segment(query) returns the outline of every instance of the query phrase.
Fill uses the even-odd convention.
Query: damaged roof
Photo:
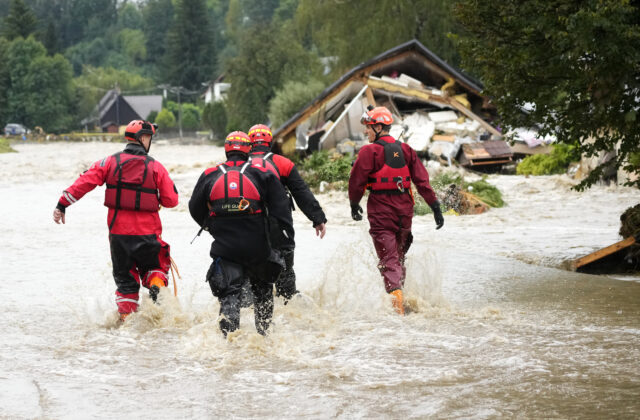
[[[316,114],[316,121],[311,122],[308,129],[312,130],[321,126],[325,121],[336,117],[342,110],[344,105],[367,85],[378,94],[400,97],[408,101],[429,99],[428,91],[414,88],[409,80],[408,87],[395,86],[393,80],[387,76],[407,75],[418,83],[436,90],[447,87],[443,97],[465,94],[469,103],[470,113],[478,114],[489,109],[495,109],[480,92],[483,88],[481,83],[445,62],[418,41],[414,39],[391,49],[352,69],[327,88],[311,102],[282,125],[273,134],[280,144],[286,138],[291,136],[300,124]],[[451,100],[438,99],[444,104],[451,106]],[[453,101],[456,106],[458,101]]]

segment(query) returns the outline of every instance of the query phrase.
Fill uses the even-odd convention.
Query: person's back
[[[406,275],[405,257],[414,237],[411,232],[414,200],[411,190],[411,183],[415,184],[418,192],[433,210],[437,228],[441,228],[444,223],[438,200],[429,183],[429,177],[426,169],[411,147],[398,141],[389,135],[389,128],[394,119],[386,107],[371,108],[363,116],[361,122],[365,127],[365,133],[371,143],[362,147],[352,168],[349,181],[349,196],[352,218],[357,221],[362,219],[362,209],[359,203],[367,188],[370,192],[367,204],[367,215],[370,226],[369,232],[379,259],[378,266],[382,275],[386,292],[391,295],[395,310],[400,314],[404,314],[402,291]]]
[[[254,167],[247,161],[250,144],[248,136],[241,132],[231,132],[224,141],[228,161],[203,172],[195,186],[189,204],[190,214],[197,223],[211,234],[214,240],[210,252],[213,261],[206,276],[213,294],[220,302],[220,328],[224,335],[239,328],[240,316],[240,296],[244,282],[248,277],[253,293],[256,330],[265,335],[273,313],[273,284],[284,264],[278,252],[270,247],[269,222],[278,224],[277,230],[285,236],[292,231],[292,223],[284,189],[275,175],[263,168]],[[273,218],[268,218],[267,213]]]
[[[250,157],[255,166],[263,168],[271,172],[276,176],[291,195],[289,211],[294,210],[293,200],[312,223],[317,235],[323,238],[326,232],[326,217],[320,205],[306,183],[300,175],[294,163],[286,157],[271,152],[272,134],[270,128],[262,124],[252,126],[248,134],[252,141]],[[298,292],[296,285],[296,278],[294,268],[294,252],[295,248],[294,231],[275,246],[281,251],[286,267],[275,283],[276,287],[276,295],[284,297],[285,302]]]
[[[98,186],[106,184],[104,205],[109,208],[107,220],[114,280],[117,286],[116,301],[122,321],[131,313],[137,311],[140,284],[149,289],[151,298],[155,301],[160,289],[167,286],[170,263],[169,245],[161,239],[162,225],[158,212],[161,206],[174,208],[178,202],[177,190],[167,171],[162,164],[148,155],[152,137],[157,127],[145,121],[134,120],[127,126],[125,137],[130,143],[121,151],[96,162],[86,171],[68,188],[64,190],[54,211],[54,222],[65,223],[65,212],[67,207],[79,200],[86,194]]]

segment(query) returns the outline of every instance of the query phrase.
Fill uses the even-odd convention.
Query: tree
[[[453,2],[449,0],[378,0],[374,2],[367,0],[333,1],[301,0],[296,15],[296,23],[298,35],[308,47],[317,47],[323,56],[338,56],[338,64],[335,72],[340,75],[350,68],[406,41],[417,39],[449,64],[457,65],[459,58],[453,43],[448,37],[448,33],[456,30],[456,24],[451,14]]]
[[[167,63],[165,78],[172,85],[184,87],[191,90],[202,90],[202,83],[212,79],[215,62],[215,57],[213,33],[209,25],[207,10],[204,0],[180,0],[177,5],[173,23],[168,34]]]
[[[30,65],[36,58],[46,55],[46,50],[42,44],[38,42],[32,37],[25,39],[20,37],[9,43],[6,55],[6,60],[3,64],[8,68],[9,84],[9,88],[7,92],[7,117],[10,121],[28,125],[31,123],[29,113],[28,115],[25,99],[25,95],[29,90],[27,81],[30,69]]]
[[[227,123],[226,108],[225,110],[224,102],[220,101],[212,102],[205,105],[202,116],[203,124],[213,132],[216,138],[225,138],[225,131]]]
[[[269,117],[274,129],[278,127],[285,122],[303,107],[314,99],[325,87],[324,83],[316,79],[312,79],[304,82],[291,81],[284,84],[282,88],[276,92],[274,97],[269,104]]]
[[[26,38],[36,30],[37,20],[32,10],[25,4],[23,0],[12,0],[8,16],[4,20],[2,31],[3,36],[9,40],[12,40],[18,37]]]
[[[485,94],[489,95],[497,107],[503,128],[540,126],[542,134],[552,133],[562,142],[569,144],[577,143],[579,152],[587,156],[593,156],[601,152],[617,149],[617,156],[612,162],[599,165],[577,188],[581,190],[593,184],[609,164],[640,174],[640,168],[630,163],[629,156],[640,151],[640,118],[638,114],[640,90],[640,7],[639,1],[619,0],[525,0],[487,1],[461,0],[454,11],[466,31],[458,37],[463,62],[479,76],[485,85]],[[640,178],[632,184],[640,187]]]
[[[228,94],[227,111],[229,132],[233,129],[245,129],[258,122],[263,122],[267,120],[267,107],[270,100],[275,96],[275,92],[287,81],[304,80],[315,77],[320,78],[322,68],[317,57],[304,49],[300,43],[296,41],[287,25],[275,26],[258,25],[246,30],[243,35],[238,56],[228,61],[225,67],[227,76],[231,86]]]
[[[125,1],[117,11],[117,17],[118,27],[121,29],[126,29],[141,30],[143,26],[143,18],[142,14],[136,5],[132,3],[126,3]]]
[[[22,123],[29,127],[40,126],[49,131],[59,131],[70,128],[74,114],[73,103],[74,90],[71,83],[72,77],[71,66],[65,58],[58,54],[52,57],[46,55],[46,48],[31,36],[27,39],[17,38],[9,44],[5,54],[9,83],[7,91],[7,109],[5,117],[12,122]]]
[[[31,62],[25,85],[29,90],[24,95],[25,108],[28,116],[27,124],[33,127],[40,126],[47,132],[61,132],[71,128],[73,121],[72,102],[74,98],[74,91],[72,83],[72,69],[70,64],[60,53],[52,57],[41,55]]]
[[[167,28],[169,28],[173,19],[174,10],[171,0],[149,0],[144,6],[142,10],[143,20],[143,31],[145,35],[145,39],[147,52],[147,59],[149,63],[154,66],[160,65],[166,53]]]
[[[0,127],[4,127],[5,124],[8,123],[8,95],[10,87],[10,75],[9,68],[5,65],[0,65]],[[8,59],[7,55],[9,46],[9,42],[4,38],[0,37],[0,63],[6,63]]]

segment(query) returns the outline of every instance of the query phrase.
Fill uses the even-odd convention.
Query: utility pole
[[[183,139],[182,126],[182,111],[180,95],[182,88],[180,85],[177,89],[178,100],[179,108],[179,116],[178,121],[179,119],[179,137],[181,141]]]

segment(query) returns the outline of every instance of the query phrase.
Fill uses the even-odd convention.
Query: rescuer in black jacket
[[[210,252],[213,262],[207,273],[207,279],[213,293],[220,301],[220,328],[225,335],[238,328],[240,319],[240,295],[245,277],[249,279],[254,298],[255,323],[257,331],[264,336],[269,326],[273,311],[273,284],[284,267],[284,262],[278,251],[271,246],[271,235],[275,233],[286,238],[293,235],[292,220],[285,191],[275,175],[261,167],[252,166],[248,159],[251,141],[244,132],[231,132],[225,141],[226,162],[204,171],[196,184],[189,203],[189,210],[194,220],[214,237]]]
[[[285,157],[271,152],[272,132],[266,125],[258,124],[251,127],[248,134],[252,142],[252,148],[250,154],[252,160],[277,175],[283,186],[288,190],[298,206],[304,214],[312,223],[316,231],[316,235],[323,239],[326,232],[326,217],[320,205],[299,173],[293,162]],[[286,266],[276,281],[276,295],[284,297],[285,302],[298,292],[296,286],[296,276],[293,268],[295,243],[293,234],[278,244],[275,244],[282,253]],[[291,201],[290,212],[294,208]]]

